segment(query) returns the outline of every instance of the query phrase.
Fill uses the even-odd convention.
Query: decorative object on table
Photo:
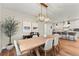
[[[44,35],[45,39],[47,36],[45,33]]]
[[[4,32],[7,37],[9,38],[9,42],[7,46],[9,46],[7,48],[9,49],[13,47],[12,43],[11,42],[12,36],[15,35],[15,34],[17,30],[17,28],[18,22],[15,21],[13,17],[9,17],[5,18],[5,20],[2,24],[1,26],[3,30],[1,31]]]

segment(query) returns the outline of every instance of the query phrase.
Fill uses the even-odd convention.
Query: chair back
[[[19,46],[17,41],[15,39],[14,41],[14,45],[16,50],[16,54],[17,56],[21,55],[20,47]]]
[[[54,46],[58,45],[59,41],[59,34],[55,34],[54,37],[54,44],[53,42]]]
[[[46,41],[48,42],[45,43],[44,50],[50,50],[52,48],[53,38]]]
[[[78,32],[73,36],[75,36],[75,40],[77,40],[79,37],[79,32]]]
[[[35,37],[39,37],[37,35],[33,35],[33,39]]]

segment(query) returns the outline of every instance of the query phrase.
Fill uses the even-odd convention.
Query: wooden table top
[[[43,44],[48,40],[54,37],[52,36],[47,36],[46,38],[44,37],[39,37],[27,39],[22,40],[18,40],[18,45],[19,43],[20,47],[21,52],[27,51],[32,49],[38,47]]]

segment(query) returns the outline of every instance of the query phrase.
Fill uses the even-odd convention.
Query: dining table
[[[37,56],[38,55],[39,57],[40,54],[38,50],[38,49],[35,48],[37,48],[42,45],[46,43],[46,41],[51,39],[51,37],[53,41],[53,35],[49,35],[46,37],[42,36],[31,38],[23,40],[24,39],[18,40],[18,42],[20,49],[21,52],[29,51],[33,49],[35,49],[35,51]]]

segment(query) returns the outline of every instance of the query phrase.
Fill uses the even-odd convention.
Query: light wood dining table
[[[44,44],[45,44],[46,41],[52,38],[53,40],[53,35],[45,37],[42,36],[33,38],[27,39],[18,40],[18,43],[20,47],[21,52],[23,52],[31,50],[40,46]],[[36,54],[39,55],[40,55],[38,51],[39,50],[36,50]]]

